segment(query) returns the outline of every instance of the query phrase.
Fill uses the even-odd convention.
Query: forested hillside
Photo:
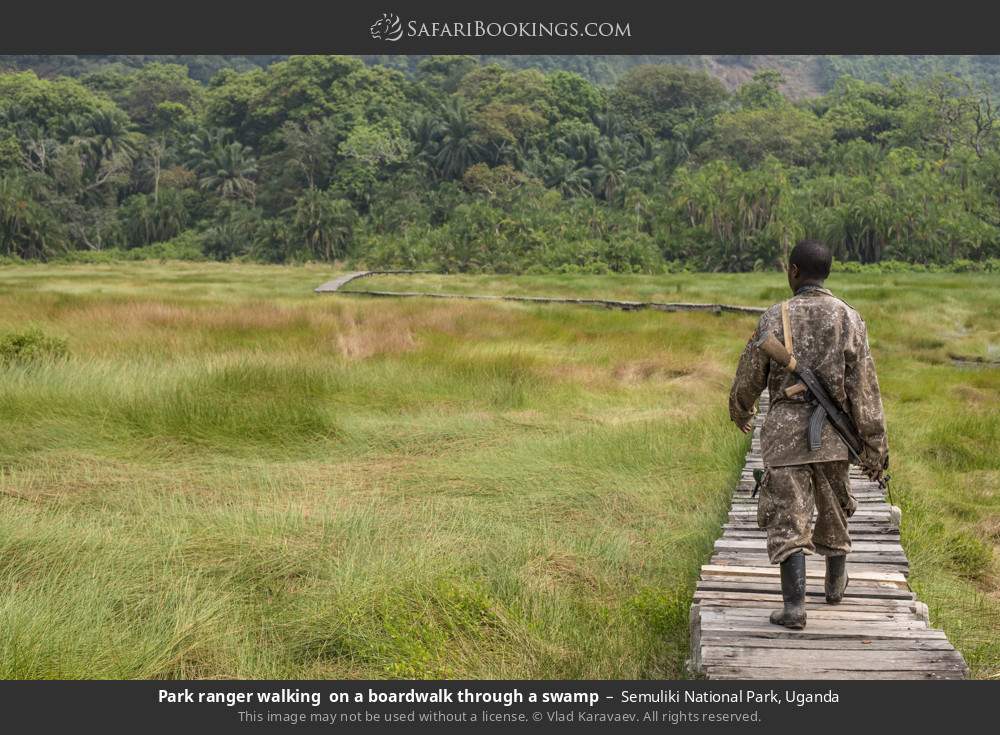
[[[756,57],[677,57],[678,64],[646,64],[620,57],[512,57],[499,64],[471,57],[365,59],[326,57],[177,57],[185,66],[126,56],[113,63],[97,57],[2,57],[2,65],[40,70],[0,72],[0,256],[28,259],[162,256],[257,259],[274,262],[347,259],[372,265],[417,266],[445,270],[656,271],[676,267],[734,271],[774,267],[797,237],[814,236],[832,243],[840,259],[868,263],[892,259],[932,265],[1000,256],[1000,148],[990,94],[992,58],[942,57],[913,78],[897,77],[896,57],[794,57],[802,69],[787,80]],[[817,96],[806,95],[805,80],[829,91]],[[840,72],[887,79],[883,82],[861,81]],[[586,76],[554,67],[577,64]]]
[[[637,65],[676,65],[703,71],[718,78],[731,90],[748,80],[758,71],[768,69],[780,72],[784,80],[781,90],[793,99],[814,97],[831,91],[839,77],[846,74],[858,79],[883,83],[902,77],[922,80],[941,74],[953,74],[994,93],[1000,93],[1000,55],[897,55],[863,56],[730,54],[726,55],[524,55],[475,56],[480,63],[494,63],[514,69],[535,68],[545,72],[568,71],[577,74],[598,85],[607,86],[616,83],[625,72]],[[287,56],[177,55],[0,55],[0,70],[34,71],[40,76],[80,76],[106,68],[134,69],[153,63],[178,64],[187,67],[192,78],[205,82],[224,68],[245,71],[285,60]],[[429,57],[410,55],[360,56],[366,63],[386,66],[412,74],[417,74],[420,63]]]

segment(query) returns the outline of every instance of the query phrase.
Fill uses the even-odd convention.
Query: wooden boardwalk
[[[851,467],[851,485],[860,506],[850,521],[853,550],[848,559],[849,584],[842,604],[826,605],[823,592],[824,560],[818,555],[807,556],[807,624],[804,630],[792,630],[770,624],[767,616],[781,605],[779,566],[769,564],[765,549],[765,534],[756,525],[756,499],[751,497],[754,469],[763,467],[760,451],[760,430],[769,402],[765,391],[755,423],[750,450],[721,537],[716,542],[710,563],[702,567],[691,610],[691,672],[709,679],[959,679],[968,676],[966,663],[942,631],[929,627],[927,606],[916,599],[907,582],[908,564],[899,536],[899,510],[886,502],[882,489]]]
[[[427,271],[407,271],[379,270],[346,273],[315,288],[314,293],[356,296],[406,298],[449,299],[519,302],[538,304],[560,304],[590,306],[599,306],[610,309],[633,311],[649,309],[667,312],[689,312],[696,311],[718,313],[729,312],[736,313],[759,314],[764,312],[765,308],[737,305],[676,302],[647,302],[611,299],[504,295],[487,295],[408,291],[404,292],[360,289],[346,290],[342,288],[355,280],[372,276],[423,273]]]

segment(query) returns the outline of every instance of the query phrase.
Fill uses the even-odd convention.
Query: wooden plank
[[[867,523],[877,523],[885,525],[898,530],[898,525],[893,522],[892,514],[888,512],[879,512],[867,513],[859,511],[856,515],[857,521]],[[756,523],[756,511],[750,512],[735,512],[731,511],[727,517],[728,522],[751,522]]]
[[[701,567],[701,575],[703,579],[715,576],[728,576],[779,578],[780,572],[778,566],[768,567],[738,567],[738,574],[734,572],[737,568],[730,566],[708,564]],[[898,573],[872,572],[858,572],[851,579],[852,583],[872,582],[884,586],[890,586],[902,589],[908,588],[905,576]],[[807,579],[817,577],[822,578],[823,574],[818,570],[811,571],[807,570]]]
[[[855,574],[859,568],[875,572],[884,573],[898,572],[904,575],[908,575],[908,566],[904,563],[886,563],[864,562],[848,566],[848,574]],[[763,556],[756,558],[751,557],[742,559],[726,556],[713,556],[709,562],[714,566],[723,566],[730,567],[735,572],[747,565],[762,565],[767,563],[767,559]],[[811,567],[816,568],[818,572],[825,572],[823,565],[807,565],[807,572]],[[817,578],[821,575],[817,574]]]
[[[898,529],[889,528],[883,523],[855,523],[854,525],[848,524],[851,535],[852,541],[892,542],[899,543],[901,540]],[[720,527],[720,538],[762,539],[766,538],[766,532],[759,528],[755,517],[744,521],[727,522]]]
[[[761,583],[749,583],[743,580],[733,581],[722,579],[714,579],[698,583],[697,590],[757,592],[768,592],[780,594],[780,586],[776,580],[773,584]],[[845,594],[845,600],[855,598],[882,599],[898,599],[913,600],[916,596],[909,590],[902,590],[892,587],[887,588],[875,586],[849,586]],[[806,595],[807,600],[811,597],[825,597],[825,593],[822,585],[807,585]]]
[[[726,524],[723,528],[723,538],[753,539],[766,539],[766,532],[755,527],[738,526]],[[898,531],[855,530],[851,532],[852,541],[856,540],[877,541],[882,540],[900,542],[900,537]]]
[[[873,538],[856,538],[852,536],[852,551],[869,551],[892,550],[898,553],[902,552],[900,540],[869,534]],[[716,540],[715,544],[733,548],[764,548],[766,543],[766,536],[761,536],[746,538],[739,538],[726,533]]]
[[[864,571],[877,571],[874,567],[878,565],[886,565],[891,567],[908,566],[908,561],[904,555],[894,554],[864,553],[850,554],[847,568],[857,573]],[[714,551],[709,563],[714,566],[718,565],[762,567],[770,565],[769,556],[762,550],[741,553],[729,550]],[[807,560],[807,569],[825,573],[826,563],[820,558]],[[883,571],[892,572],[906,573],[895,567]]]
[[[902,546],[898,542],[884,541],[852,541],[851,548],[852,552],[867,552],[889,553],[897,555],[903,554]],[[722,538],[715,541],[714,545],[716,549],[766,550],[766,541],[762,539],[732,539]]]
[[[818,654],[815,650],[786,648],[749,649],[738,646],[721,646],[703,645],[701,654],[703,665],[708,666],[712,665],[760,668],[807,668],[818,666],[826,670],[877,671],[886,669],[899,671],[910,670],[920,671],[933,670],[963,670],[964,662],[955,650],[824,650]]]
[[[704,666],[703,671],[707,678],[717,680],[744,680],[759,679],[790,680],[883,680],[891,679],[904,680],[945,680],[965,678],[965,673],[958,671],[897,671],[891,670],[869,671],[830,670],[819,668],[748,668],[717,666]]]
[[[880,521],[887,519],[891,514],[891,507],[882,505],[871,506],[873,507],[859,508],[851,517],[852,520],[866,520],[873,523],[877,518]],[[757,508],[755,507],[735,505],[730,512],[730,516],[732,516],[756,520]],[[814,511],[812,518],[814,523],[816,515]]]
[[[738,638],[758,637],[778,639],[783,638],[805,639],[828,638],[860,640],[901,639],[946,639],[943,632],[925,628],[912,628],[893,626],[872,626],[862,631],[840,624],[814,625],[810,623],[802,630],[793,630],[765,622],[758,624],[740,621],[726,622],[706,619],[705,614],[708,609],[703,609],[700,616],[701,634],[713,632],[719,635],[725,633]]]
[[[781,600],[764,601],[742,600],[730,600],[707,598],[698,598],[697,603],[705,610],[716,608],[727,609],[764,609],[769,613],[782,607]],[[889,615],[906,615],[913,619],[926,620],[919,611],[909,608],[903,607],[840,603],[835,607],[844,614],[855,613],[879,613]],[[822,599],[805,603],[810,622],[828,606]]]
[[[747,569],[753,569],[757,567],[749,567],[718,565],[711,565],[720,570],[709,575],[704,575],[697,584],[713,584],[717,581],[732,582],[745,585],[761,584],[772,585],[774,589],[780,589],[780,574],[770,575],[748,575],[742,573]],[[851,580],[845,594],[861,594],[875,589],[882,590],[895,590],[912,594],[909,590],[894,583],[886,583],[856,578]],[[816,574],[807,574],[807,591],[814,589],[822,590],[824,578],[817,570]],[[899,573],[895,576],[904,576]]]
[[[702,663],[701,656],[702,646],[701,637],[703,633],[700,620],[701,608],[698,604],[693,604],[690,609],[689,618],[690,644],[691,656],[689,660],[689,666],[695,672],[700,672],[702,669]]]
[[[876,572],[897,572],[908,576],[909,572],[908,562],[904,559],[885,557],[871,557],[867,556],[848,564],[848,574],[854,574],[860,569]],[[741,556],[721,553],[712,556],[709,563],[715,566],[728,566],[736,570],[743,566],[762,566],[769,563],[766,555],[745,555]],[[825,564],[807,564],[807,569],[814,568],[825,573]]]
[[[724,647],[737,645],[747,649],[774,648],[780,650],[802,649],[813,652],[819,652],[828,650],[923,651],[955,651],[949,640],[944,638],[930,639],[856,639],[834,638],[794,639],[796,638],[779,639],[752,637],[717,636],[710,632],[701,632],[701,647],[712,646]]]
[[[845,604],[832,605],[818,604],[807,608],[809,624],[821,620],[846,622],[851,623],[868,621],[882,623],[902,620],[915,622],[927,628],[926,622],[913,610],[875,610],[861,606],[854,608]],[[754,605],[722,605],[714,606],[703,604],[702,614],[708,615],[708,619],[713,619],[713,613],[721,620],[736,620],[767,621],[770,613],[776,606],[758,602]]]
[[[821,611],[828,607],[835,607],[839,610],[859,612],[878,612],[892,614],[908,614],[924,620],[921,611],[916,606],[914,601],[889,601],[887,602],[902,602],[902,604],[886,604],[887,601],[855,600],[841,603],[835,606],[828,605],[822,598],[812,599],[805,602],[806,611],[810,613]],[[710,597],[706,597],[699,595],[695,601],[704,608],[714,607],[729,608],[763,609],[770,611],[782,608],[782,601],[778,599],[741,599]]]
[[[891,563],[895,561],[906,563],[907,559],[904,552],[887,548],[883,550],[867,550],[851,552],[848,557],[848,564],[860,564],[864,560],[871,563]],[[762,542],[752,547],[734,547],[727,545],[713,548],[713,553],[724,557],[739,558],[761,557],[765,562],[756,566],[771,566],[765,546]],[[817,553],[813,555],[807,555],[807,564],[812,566],[825,567],[825,558]]]
[[[847,568],[849,572],[872,571],[907,573],[908,561],[904,555],[880,554],[869,554],[852,554]],[[717,551],[710,559],[709,563],[714,566],[749,566],[758,567],[770,565],[769,557],[764,552],[746,553],[737,553],[729,551]],[[815,569],[819,572],[825,573],[825,563],[821,560],[807,561],[807,569]],[[877,569],[883,565],[886,569]]]
[[[772,592],[756,592],[720,591],[699,589],[694,592],[694,601],[706,604],[717,602],[734,604],[739,603],[760,604],[765,603],[771,605],[782,602],[781,592],[777,589]],[[918,602],[913,599],[873,598],[856,598],[847,598],[835,607],[842,607],[846,605],[860,606],[869,609],[890,609],[905,610],[916,613],[918,609]],[[824,599],[818,599],[807,596],[805,603],[808,610],[815,606],[829,606]]]
[[[861,495],[854,498],[859,504],[858,511],[871,509],[876,505],[890,506],[884,497],[880,496]],[[732,503],[733,507],[750,510],[758,508],[758,500],[747,495],[735,492]]]
[[[810,612],[807,627],[819,631],[841,631],[846,635],[863,637],[868,631],[877,632],[883,630],[928,630],[927,623],[913,614],[871,613],[849,611],[839,612],[818,609]],[[772,609],[705,606],[701,612],[701,621],[704,628],[712,627],[716,624],[726,626],[744,626],[748,629],[764,626],[775,627],[769,621],[769,616]]]
[[[855,551],[850,554],[847,563],[862,566],[868,563],[908,563],[904,552],[887,550],[881,551],[876,550],[868,551]],[[761,562],[750,566],[760,566],[765,567],[778,565],[771,564],[765,547],[761,544],[755,547],[746,547],[742,548],[725,546],[713,549],[713,555],[717,555],[721,558],[741,559],[758,558]],[[807,555],[806,562],[809,567],[815,567],[819,569],[825,569],[826,564],[823,556],[817,555]]]

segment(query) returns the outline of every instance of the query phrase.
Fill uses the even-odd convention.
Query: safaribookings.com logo
[[[399,16],[391,13],[383,13],[382,17],[370,27],[370,31],[372,38],[376,40],[395,41],[399,40],[403,34],[402,24]]]
[[[476,38],[491,37],[520,38],[566,38],[589,37],[598,38],[621,37],[632,37],[629,22],[613,21],[566,21],[490,22],[479,20],[470,21],[426,22],[411,20],[404,25],[399,16],[393,13],[385,13],[369,28],[372,39],[392,42],[400,40],[404,35],[409,38]]]

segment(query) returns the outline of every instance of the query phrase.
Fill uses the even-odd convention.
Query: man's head
[[[790,254],[788,266],[788,282],[793,292],[803,285],[812,284],[821,284],[829,275],[833,258],[828,248],[822,243],[816,240],[802,240],[796,244]]]

